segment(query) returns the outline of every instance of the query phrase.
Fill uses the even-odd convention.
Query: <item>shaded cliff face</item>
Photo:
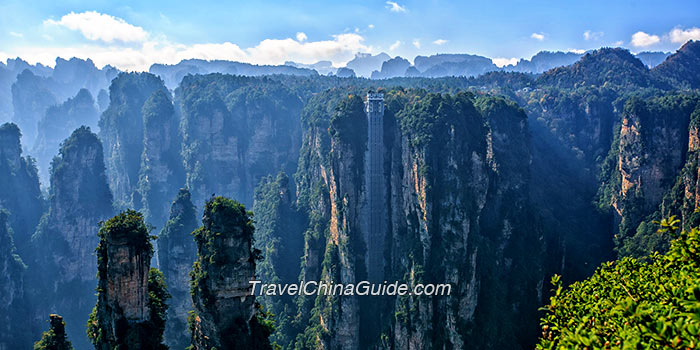
[[[257,266],[257,277],[266,283],[293,283],[297,281],[300,273],[299,265],[290,262],[300,262],[304,249],[303,231],[306,225],[304,216],[298,211],[292,200],[289,179],[286,174],[280,173],[275,177],[269,176],[263,178],[256,189],[253,210],[255,214],[255,247],[261,251],[262,259]],[[295,300],[291,295],[280,296],[261,296],[259,300],[275,317],[276,331],[270,339],[285,348],[292,340],[290,334],[294,332]]]
[[[46,313],[57,312],[62,314],[71,325],[84,325],[94,302],[94,290],[96,283],[96,266],[89,261],[95,261],[94,252],[99,240],[97,234],[99,222],[108,218],[112,213],[112,197],[106,180],[102,146],[96,135],[91,132],[89,128],[81,127],[65,140],[58,156],[54,160],[52,164],[49,210],[43,217],[32,239],[33,253],[30,262],[31,278],[29,282],[37,312],[36,318],[41,321]],[[69,336],[76,345],[82,347],[86,346],[87,340],[80,326],[68,327]]]
[[[166,349],[162,342],[167,307],[164,303],[168,296],[162,276],[158,270],[149,268],[153,250],[150,240],[149,230],[145,223],[141,214],[128,209],[102,224],[98,234],[100,242],[96,250],[98,267],[98,296],[96,305],[88,323],[88,335],[96,349],[108,350],[116,348],[135,349]]]
[[[671,190],[676,179],[688,156],[689,138],[688,130],[692,112],[697,109],[698,97],[682,95],[670,95],[645,101],[633,98],[626,102],[618,139],[613,145],[604,170],[609,171],[600,192],[603,196],[601,203],[611,205],[619,225],[619,231],[616,237],[618,253],[622,255],[645,255],[640,249],[639,240],[648,234],[638,235],[645,227],[639,231],[639,226],[647,216],[655,212],[667,192]]]
[[[159,269],[162,271],[172,297],[169,303],[169,307],[165,340],[167,345],[174,349],[180,349],[188,346],[190,338],[187,323],[188,312],[193,309],[190,293],[190,280],[189,273],[196,258],[196,245],[191,234],[197,228],[196,211],[192,203],[189,191],[181,188],[170,209],[170,217],[157,239],[158,249],[157,255]]]
[[[0,188],[0,209],[8,210],[10,226],[14,232],[15,243],[21,254],[26,254],[29,242],[41,215],[43,203],[36,166],[32,158],[22,156],[22,147],[20,142],[21,132],[15,124],[7,123],[0,126],[0,180],[3,184]]]
[[[31,336],[27,334],[28,326],[26,322],[16,322],[16,320],[26,317],[27,307],[24,297],[24,276],[26,268],[21,258],[16,253],[11,230],[8,221],[8,214],[5,210],[0,210],[0,307],[3,311],[0,317],[0,349],[6,350],[13,349],[26,348],[31,344],[32,340]]]
[[[253,247],[253,235],[254,229],[252,219],[243,205],[225,197],[213,197],[205,203],[202,226],[193,233],[197,244],[197,258],[192,271],[192,300],[195,308],[190,320],[190,328],[192,332],[192,345],[194,349],[272,349],[268,340],[269,330],[263,328],[258,320],[259,316],[250,282],[255,276],[255,253]]]
[[[49,107],[46,112],[38,122],[38,132],[37,139],[32,148],[31,154],[37,159],[40,177],[43,183],[47,185],[49,181],[50,163],[60,147],[60,143],[65,139],[69,137],[73,130],[81,126],[87,126],[93,129],[97,127],[98,115],[93,97],[87,89],[82,89],[74,97],[69,99],[60,105]]]
[[[58,102],[56,97],[48,85],[50,84],[49,79],[35,75],[30,70],[25,70],[17,76],[17,80],[12,85],[12,102],[14,113],[13,120],[22,129],[25,136],[25,143],[30,146],[33,145],[37,136],[37,123],[43,116],[48,108]]]
[[[528,210],[530,146],[526,115],[516,106],[499,98],[481,97],[473,100],[469,95],[460,94],[453,96],[428,95],[406,106],[396,114],[402,133],[395,138],[401,159],[392,154],[392,168],[401,169],[392,173],[392,236],[393,240],[392,267],[394,276],[410,276],[414,283],[451,283],[453,296],[425,298],[415,297],[398,298],[395,303],[394,347],[399,348],[509,348],[528,347],[536,325],[520,322],[536,315],[536,305],[541,297],[541,283],[546,274],[543,270],[544,251],[539,235],[533,228],[532,214]]]
[[[178,134],[178,120],[168,94],[164,91],[159,89],[154,92],[144,104],[142,109],[144,133],[143,144],[143,150],[139,175],[138,192],[146,221],[158,227],[162,227],[168,219],[169,202],[177,195],[177,190],[184,182],[182,162],[180,155],[180,144]]]
[[[200,206],[213,193],[233,196],[248,205],[252,205],[254,188],[262,177],[280,171],[292,172],[296,167],[300,131],[298,118],[302,105],[300,98],[280,83],[265,79],[255,79],[212,74],[212,75],[186,77],[176,92],[178,107],[182,115],[181,130],[183,137],[182,151],[186,173],[186,184],[192,193],[194,204]]]
[[[161,79],[149,73],[122,73],[110,84],[110,104],[108,108],[102,115],[99,123],[100,129],[100,138],[104,144],[105,160],[110,187],[114,195],[115,203],[118,207],[141,207],[141,200],[137,190],[142,156],[144,149],[144,117],[142,113],[145,102],[155,91],[160,90],[167,94],[168,93]]]
[[[397,349],[470,348],[525,348],[534,342],[537,323],[522,321],[535,316],[545,275],[543,245],[528,212],[530,147],[526,115],[516,105],[501,99],[464,94],[443,95],[397,90],[387,93],[384,121],[386,198],[388,208],[384,279],[413,283],[451,283],[452,296],[378,298],[374,300],[347,296],[318,298],[311,308],[302,300],[299,315],[308,322],[296,345],[303,348],[356,349],[378,345]],[[364,158],[366,143],[366,120],[361,97],[331,91],[311,100],[305,111],[304,143],[297,176],[300,207],[309,210],[310,224],[307,232],[302,277],[308,280],[316,276],[337,283],[357,282],[366,278],[365,253],[361,223],[366,194],[364,190]]]
[[[539,134],[546,133],[560,143],[558,152],[566,152],[568,157],[583,166],[589,180],[594,180],[597,173],[597,162],[608,153],[614,134],[614,128],[619,119],[618,115],[615,111],[614,101],[618,96],[616,92],[609,88],[590,87],[573,90],[557,89],[543,89],[527,94],[523,93],[520,97],[524,99],[528,113],[537,119],[532,122],[538,124],[533,132]],[[545,130],[537,130],[538,127]]]

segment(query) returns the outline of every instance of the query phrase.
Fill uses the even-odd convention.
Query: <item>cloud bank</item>
[[[95,11],[85,11],[87,12],[77,13],[72,12],[64,16],[58,21],[50,19],[44,21],[44,24],[51,25],[61,26],[74,31],[80,31],[85,38],[95,41],[99,40],[107,43],[111,43],[117,40],[123,42],[143,42],[148,38],[148,34],[143,28],[132,25],[120,18],[114,17],[106,14],[102,14]]]
[[[76,57],[85,59],[90,58],[99,66],[112,65],[120,69],[132,71],[145,71],[154,63],[174,64],[184,59],[228,60],[259,64],[282,64],[286,61],[293,61],[303,63],[314,63],[320,60],[330,60],[336,66],[342,66],[358,52],[373,52],[373,47],[364,44],[365,37],[357,33],[347,33],[332,35],[328,40],[310,41],[304,32],[295,33],[294,38],[274,39],[265,39],[253,47],[243,48],[231,42],[215,43],[202,43],[187,45],[171,42],[164,37],[153,36],[142,28],[128,23],[123,19],[93,11],[80,13],[71,13],[64,16],[58,21],[50,19],[43,22],[49,26],[60,26],[74,31],[78,31],[89,41],[85,44],[66,47],[21,47],[16,49],[12,57],[19,56],[30,62],[53,65],[57,57],[69,58]],[[11,57],[6,54],[0,56],[3,60]]]

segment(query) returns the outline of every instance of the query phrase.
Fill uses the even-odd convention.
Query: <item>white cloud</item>
[[[594,32],[590,30],[586,30],[583,34],[584,39],[588,41],[591,40],[598,40],[602,38],[604,34],[603,32]]]
[[[618,47],[623,45],[624,43],[624,42],[620,40],[621,41],[616,41],[613,45],[613,46],[617,46]]]
[[[517,58],[493,58],[492,61],[495,65],[499,67],[503,67],[509,65],[515,65],[519,62]]]
[[[448,41],[449,40],[442,39],[438,39],[434,41],[433,40],[433,44],[438,45],[442,45],[447,43]]]
[[[52,66],[55,62],[56,57],[71,58],[69,57],[91,58],[97,66],[112,65],[120,69],[134,71],[145,71],[154,63],[174,64],[185,59],[227,60],[259,64],[279,65],[289,60],[308,64],[323,60],[329,60],[337,67],[343,66],[359,52],[374,52],[375,48],[364,44],[364,37],[356,33],[333,34],[328,40],[310,41],[305,33],[299,32],[293,38],[279,39],[266,39],[251,47],[243,48],[232,42],[214,43],[201,43],[186,45],[168,41],[166,37],[152,35],[141,28],[109,15],[92,12],[86,12],[79,14],[72,13],[62,17],[60,21],[48,20],[43,22],[50,25],[61,25],[73,30],[80,30],[86,38],[100,42],[68,47],[50,47],[46,45],[16,48],[11,57],[19,56],[31,63],[40,63]],[[47,34],[43,34],[46,40],[52,40]],[[125,47],[123,42],[133,42]],[[106,27],[99,27],[101,22]]]
[[[530,37],[539,41],[543,41],[545,39],[545,35],[542,33],[532,33]]]
[[[566,51],[578,54],[583,54],[587,51],[584,49],[569,49]]]
[[[386,1],[387,7],[391,12],[395,12],[399,13],[402,12],[407,12],[407,9],[403,6],[402,6],[395,2],[391,1]]]
[[[389,48],[390,51],[394,51],[395,50],[402,44],[401,41],[397,41],[393,43]]]
[[[651,35],[641,31],[638,31],[632,35],[630,44],[636,47],[645,47],[650,46],[656,44],[660,42],[659,36],[655,35]]]
[[[422,48],[421,47],[421,43],[419,39],[414,39],[412,43],[414,47],[416,47],[418,49]]]
[[[87,12],[77,13],[72,12],[64,16],[58,21],[50,19],[44,21],[45,24],[62,26],[74,31],[79,30],[85,38],[95,41],[99,40],[107,43],[111,43],[115,41],[128,42],[142,42],[148,39],[148,34],[143,28],[132,25],[120,18],[94,11],[85,11]]]
[[[369,24],[368,27],[369,29],[373,29],[376,27],[372,24]]]
[[[681,28],[676,28],[670,31],[669,36],[670,40],[674,43],[678,43],[683,44],[690,40],[700,40],[700,28],[696,27],[693,27],[685,30],[679,29]]]
[[[69,58],[76,57],[84,59],[90,58],[100,67],[109,64],[123,70],[136,71],[145,71],[154,63],[174,64],[185,59],[226,60],[260,64],[278,65],[290,60],[301,63],[314,63],[320,60],[330,60],[334,66],[342,66],[358,52],[374,52],[374,48],[363,43],[364,37],[354,33],[347,33],[332,36],[332,39],[320,41],[299,41],[291,38],[283,39],[265,39],[253,47],[242,48],[232,42],[216,43],[205,43],[186,45],[165,41],[148,40],[137,46],[124,47],[123,45],[83,45],[72,47],[25,47],[14,50],[12,57],[21,57],[31,63],[40,63],[53,66],[57,57]]]
[[[15,31],[10,31],[9,34],[14,37],[18,38],[22,38],[24,37],[23,33],[13,32]]]

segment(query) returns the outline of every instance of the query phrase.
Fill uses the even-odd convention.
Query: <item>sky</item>
[[[30,62],[53,66],[56,56],[90,58],[100,67],[109,64],[124,70],[144,71],[153,63],[173,64],[187,58],[222,59],[261,64],[283,64],[286,60],[308,64],[327,59],[337,67],[343,66],[359,52],[378,53],[383,52],[413,60],[414,56],[441,53],[468,53],[491,57],[498,66],[513,63],[522,57],[528,59],[539,51],[581,51],[606,46],[627,48],[631,51],[674,51],[689,39],[700,40],[700,1],[647,0],[469,1],[420,0],[372,1],[301,1],[257,0],[221,2],[204,0],[180,2],[158,0],[113,2],[98,0],[36,1],[0,0],[0,62],[18,56]]]

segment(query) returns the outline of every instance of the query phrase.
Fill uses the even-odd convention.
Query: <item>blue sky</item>
[[[353,1],[334,2],[310,0],[302,1],[244,1],[225,4],[212,1],[192,1],[177,3],[169,1],[148,1],[112,3],[105,1],[37,1],[29,5],[26,1],[0,0],[0,60],[20,56],[31,62],[51,64],[56,56],[92,57],[97,65],[111,64],[123,69],[144,70],[153,62],[174,63],[184,58],[228,59],[265,64],[280,64],[287,60],[309,63],[328,59],[340,67],[357,52],[385,52],[412,60],[415,56],[439,53],[473,53],[493,58],[501,64],[513,59],[530,57],[540,50],[583,50],[605,46],[623,46],[634,52],[649,50],[674,51],[687,39],[700,39],[700,1],[634,1],[630,0],[584,1],[445,1],[441,0]]]

